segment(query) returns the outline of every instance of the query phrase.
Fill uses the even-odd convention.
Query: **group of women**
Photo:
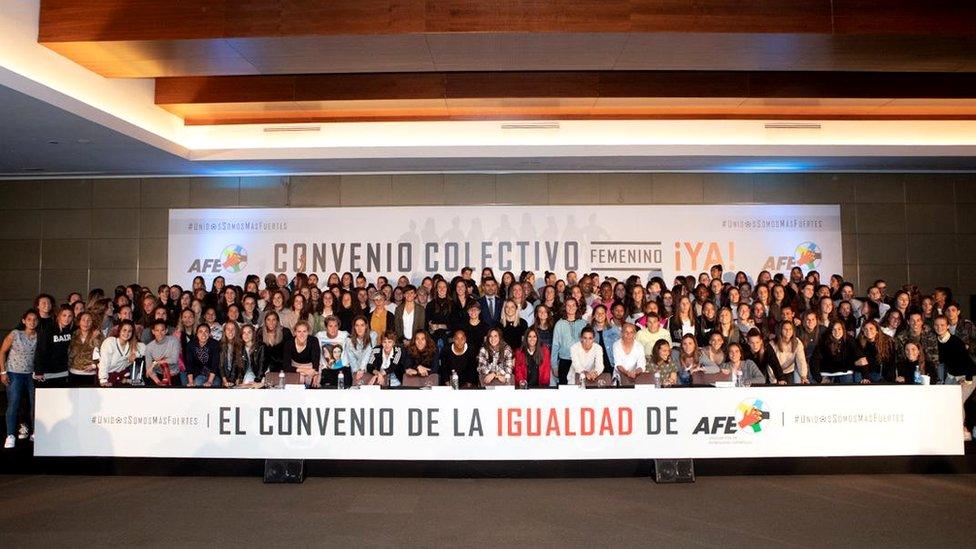
[[[171,284],[152,289],[136,285],[118,286],[110,296],[95,288],[86,298],[73,292],[57,310],[55,297],[42,294],[3,343],[0,366],[8,392],[8,434],[20,400],[33,394],[33,385],[57,385],[62,366],[69,386],[114,386],[131,382],[134,374],[151,385],[198,387],[263,387],[295,380],[314,388],[374,384],[387,386],[449,384],[467,388],[501,383],[540,388],[575,382],[635,383],[650,374],[662,385],[686,385],[723,380],[773,384],[915,382],[917,373],[935,377],[933,322],[947,313],[951,331],[974,350],[973,324],[960,318],[948,287],[926,296],[908,285],[889,298],[885,281],[876,281],[862,299],[853,297],[854,286],[836,274],[822,284],[819,273],[795,268],[787,275],[762,272],[752,281],[743,271],[727,278],[718,265],[697,277],[677,276],[669,287],[659,276],[643,282],[635,275],[623,280],[569,272],[563,279],[548,271],[540,281],[533,272],[497,276],[487,267],[477,281],[469,268],[451,278],[434,274],[415,286],[404,276],[393,282],[380,275],[371,284],[363,274],[331,273],[324,281],[314,274],[248,276],[242,286],[229,285],[218,275],[208,289],[200,276],[187,289]],[[52,331],[69,334],[64,352],[34,356],[37,340]]]

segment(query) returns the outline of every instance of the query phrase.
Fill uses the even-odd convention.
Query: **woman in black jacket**
[[[220,387],[222,382],[219,373],[219,362],[220,348],[218,342],[212,339],[210,329],[206,324],[197,325],[194,339],[190,341],[187,347],[187,355],[184,359],[188,378],[188,387],[201,387],[205,386]]]
[[[867,360],[863,358],[852,338],[848,336],[845,324],[837,319],[830,323],[828,332],[822,337],[813,358],[822,378],[822,383],[836,383],[849,384],[854,382],[853,374],[856,369],[867,364]]]
[[[317,375],[321,359],[321,348],[317,339],[313,337],[309,338],[310,327],[307,321],[299,320],[295,325],[294,337],[288,340],[284,345],[282,367],[285,373],[299,373],[303,382],[309,384]]]
[[[866,379],[872,383],[886,382],[891,383],[896,381],[897,373],[895,345],[893,339],[882,332],[880,326],[876,320],[870,320],[865,323],[857,340],[858,348],[866,363],[860,367],[862,382]]]
[[[401,385],[407,369],[411,367],[410,354],[402,347],[396,344],[397,337],[394,331],[387,331],[382,335],[381,344],[373,348],[366,370],[370,374],[374,374],[370,384],[395,387]]]
[[[448,340],[454,314],[453,303],[449,295],[449,290],[447,282],[440,278],[436,283],[431,301],[426,305],[425,316],[428,331],[437,344],[438,348],[442,348]]]
[[[264,353],[265,346],[258,336],[257,330],[251,325],[245,324],[241,330],[241,339],[243,344],[242,355],[242,367],[236,383],[241,387],[260,387],[264,385],[265,368]]]
[[[272,310],[266,313],[262,327],[258,334],[258,338],[262,343],[264,347],[262,370],[265,372],[279,372],[283,370],[284,366],[284,354],[285,344],[292,339],[291,331],[281,326],[279,320],[278,314]]]

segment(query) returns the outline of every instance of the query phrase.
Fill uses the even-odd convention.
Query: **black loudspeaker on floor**
[[[270,459],[265,461],[264,474],[264,483],[281,484],[299,484],[304,481],[305,475],[304,460],[298,460]]]
[[[693,459],[654,459],[654,465],[655,481],[658,483],[691,483],[695,482],[694,463]]]

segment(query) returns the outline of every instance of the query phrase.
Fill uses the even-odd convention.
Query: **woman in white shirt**
[[[795,335],[795,326],[790,322],[779,322],[776,327],[776,335],[773,345],[774,350],[784,375],[789,382],[796,383],[809,384],[808,366],[803,344]]]
[[[627,376],[632,382],[640,374],[646,372],[646,359],[643,345],[636,341],[636,326],[629,322],[624,324],[621,330],[621,338],[615,342],[613,348],[614,365],[613,378],[619,382],[621,375]]]
[[[595,333],[592,327],[586,326],[580,331],[580,340],[570,347],[571,367],[577,378],[568,380],[571,384],[577,381],[579,375],[584,375],[587,381],[593,381],[603,373],[605,366],[603,360],[603,349],[595,341]]]
[[[99,352],[98,372],[100,384],[105,387],[119,386],[129,372],[129,367],[138,359],[144,357],[145,345],[140,342],[134,341],[134,323],[129,320],[124,320],[120,323],[118,336],[106,338],[102,343]]]

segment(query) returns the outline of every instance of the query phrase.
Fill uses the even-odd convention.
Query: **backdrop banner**
[[[414,282],[433,272],[456,274],[463,266],[494,268],[498,277],[502,271],[553,271],[561,276],[568,270],[601,274],[663,276],[669,285],[676,274],[697,274],[719,263],[728,271],[744,270],[750,277],[762,270],[785,273],[795,266],[828,274],[843,272],[839,205],[670,205],[666,206],[476,206],[237,209],[172,209],[169,220],[168,281],[186,285],[199,274],[209,282],[219,274],[232,284],[242,284],[245,274],[296,273],[364,272],[369,275],[408,276]]]
[[[75,389],[37,390],[35,455],[43,456],[80,456],[417,460],[516,460],[921,455],[962,455],[960,388],[956,386],[830,386],[826,387],[790,387],[585,390],[573,387],[555,390],[359,390]]]

